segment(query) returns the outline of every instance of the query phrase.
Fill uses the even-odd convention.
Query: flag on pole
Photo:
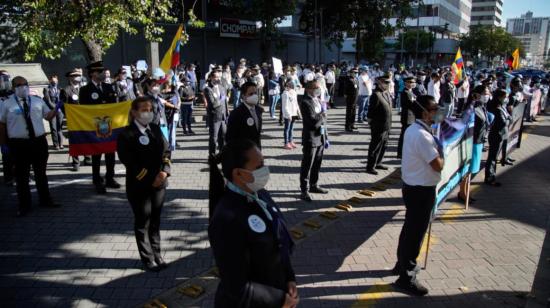
[[[131,101],[118,103],[91,105],[66,104],[65,109],[67,118],[67,122],[69,142],[69,153],[72,156],[87,155],[93,155],[105,153],[114,153],[117,149],[117,139],[118,135],[128,124],[128,116],[131,105]]]
[[[183,30],[183,25],[181,24],[178,28],[177,32],[173,39],[170,47],[164,56],[160,65],[160,67],[166,74],[172,68],[180,64],[180,54],[181,38]]]
[[[520,55],[519,48],[517,48],[512,54],[513,60],[512,64],[512,68],[513,70],[517,70],[519,68],[520,64]]]
[[[452,65],[453,80],[454,84],[458,84],[462,79],[462,72],[464,64],[463,61],[460,46],[455,57],[455,59]]]

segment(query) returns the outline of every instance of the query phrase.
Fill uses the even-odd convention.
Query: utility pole
[[[419,23],[420,19],[420,14],[421,4],[419,1],[417,8],[417,18],[416,35],[416,39],[415,58],[415,66],[418,62],[418,57],[419,41],[420,27]]]
[[[202,62],[201,60],[202,64],[201,73],[206,73],[207,71],[208,64],[207,63],[208,59],[207,58],[207,31],[208,27],[207,10],[207,0],[202,0],[201,2],[202,18],[205,22],[205,26],[202,30],[203,38]],[[200,79],[204,77],[199,75],[198,79],[200,82]]]
[[[316,63],[317,57],[317,15],[318,9],[317,4],[318,6],[318,1],[316,0],[314,0],[314,22],[313,41],[313,62]]]
[[[320,11],[320,33],[319,44],[320,62],[324,62],[323,51],[323,8],[321,8]]]

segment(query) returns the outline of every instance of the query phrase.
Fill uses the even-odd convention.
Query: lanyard
[[[19,101],[18,97],[15,94],[14,96],[16,101],[19,108],[21,112],[25,118],[29,118],[30,120],[31,108],[31,100],[30,96],[27,98],[28,108],[29,111],[28,114],[26,114],[22,105]]]
[[[267,203],[259,198],[256,194],[251,194],[247,192],[246,192],[231,182],[227,181],[227,188],[234,192],[238,194],[247,197],[248,201],[253,201],[259,205],[262,209],[269,220],[272,222],[273,218],[271,214],[268,210],[267,207]]]

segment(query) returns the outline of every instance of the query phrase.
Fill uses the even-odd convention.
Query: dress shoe
[[[195,132],[191,130],[189,131],[189,135],[195,135]]]
[[[516,160],[512,158],[508,157],[510,158],[505,159],[510,162],[515,162]]]
[[[510,166],[514,165],[514,163],[510,161],[505,161],[501,162],[501,164],[503,167],[507,165],[511,165]]]
[[[466,198],[461,196],[462,195],[458,194],[457,197],[459,200],[465,204],[466,202]],[[476,199],[475,199],[471,197],[469,199],[469,204],[472,204],[476,202]]]
[[[92,163],[91,159],[87,160],[89,159],[84,159],[83,163],[84,163],[85,166],[91,166],[92,164]]]
[[[370,174],[377,175],[379,174],[378,171],[374,170],[376,169],[371,168],[367,168],[366,171],[366,172]]]
[[[428,289],[421,284],[415,279],[415,280],[409,282],[404,280],[399,279],[393,284],[396,286],[400,289],[412,295],[419,296],[423,296],[429,293]]]
[[[160,269],[164,269],[168,267],[168,264],[164,261],[162,257],[156,257],[155,260],[155,262]]]
[[[121,187],[121,185],[113,179],[111,179],[106,181],[106,185],[104,185],[108,188],[110,188],[117,189]]]
[[[399,263],[396,263],[394,267],[391,271],[392,274],[395,275],[399,275],[400,270],[399,265]],[[421,270],[419,269],[421,269],[419,265],[415,265],[415,268],[412,270],[417,273]]]
[[[80,171],[79,170],[79,165],[73,165],[71,171],[76,172]]]
[[[309,193],[307,192],[302,192],[300,198],[301,199],[304,201],[308,202],[312,202],[312,199]]]
[[[95,185],[96,192],[99,194],[104,194],[106,193],[106,189],[104,185],[102,183],[93,184]]]
[[[160,270],[159,266],[157,266],[152,262],[143,262],[142,264],[143,268],[145,271],[154,272],[159,272]]]
[[[329,191],[319,186],[314,186],[310,188],[309,191],[311,193],[323,194],[327,194],[328,192]]]
[[[380,164],[376,166],[375,165],[375,169],[384,170],[388,170],[389,168],[387,166]]]

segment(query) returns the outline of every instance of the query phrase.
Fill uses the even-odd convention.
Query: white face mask
[[[314,97],[320,97],[322,93],[321,89],[320,88],[316,88],[313,92]]]
[[[253,192],[257,192],[265,188],[269,180],[270,176],[270,172],[268,166],[264,166],[260,168],[251,172],[253,177],[253,182],[245,184],[250,188]]]
[[[153,112],[140,112],[137,118],[136,119],[138,122],[144,126],[145,126],[149,125],[152,121],[154,117],[154,116]]]
[[[19,86],[15,88],[15,92],[14,90],[16,96],[21,99],[27,98],[29,95],[29,87],[25,85],[23,86]]]
[[[156,86],[155,86],[150,89],[150,93],[155,97],[159,95],[160,93],[160,87]]]
[[[252,106],[257,105],[259,100],[257,94],[256,94],[249,96],[245,98],[245,103]]]

